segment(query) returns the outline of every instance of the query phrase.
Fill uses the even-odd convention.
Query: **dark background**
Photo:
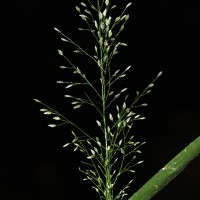
[[[42,100],[65,113],[69,117],[77,119],[77,115],[83,125],[90,120],[89,113],[80,111],[72,112],[70,105],[63,97],[65,90],[55,82],[66,75],[57,67],[65,63],[57,54],[57,48],[64,48],[67,54],[68,51],[60,41],[57,33],[53,30],[54,26],[58,27],[65,33],[84,45],[89,46],[90,41],[79,33],[76,29],[84,23],[76,16],[74,8],[78,1],[67,0],[51,1],[28,0],[17,2],[10,27],[13,43],[6,58],[10,66],[7,70],[5,97],[6,104],[1,104],[7,111],[3,118],[6,119],[2,131],[3,149],[1,163],[1,175],[0,200],[56,200],[77,199],[81,197],[85,199],[97,199],[96,195],[90,188],[90,184],[82,181],[83,177],[78,170],[80,163],[80,156],[71,149],[63,149],[62,147],[69,139],[70,127],[51,129],[46,126],[52,122],[38,111],[40,107],[32,99],[37,98]],[[200,104],[199,85],[200,81],[199,32],[199,7],[196,0],[156,0],[152,1],[142,0],[135,0],[129,11],[131,18],[127,25],[125,30],[121,37],[124,42],[128,43],[128,47],[121,50],[118,63],[124,67],[130,64],[134,66],[129,73],[125,83],[129,88],[129,93],[134,94],[136,89],[141,90],[154,78],[159,71],[163,71],[163,75],[156,84],[151,94],[143,100],[150,105],[141,111],[148,119],[138,123],[133,131],[137,140],[144,140],[148,143],[142,148],[143,152],[139,158],[145,160],[144,164],[136,167],[136,173],[133,177],[134,183],[129,191],[131,195],[135,191],[182,149],[200,134]],[[157,200],[175,200],[198,199],[200,176],[200,159],[198,158],[189,165],[187,169],[153,199]],[[129,2],[118,2],[122,5]]]

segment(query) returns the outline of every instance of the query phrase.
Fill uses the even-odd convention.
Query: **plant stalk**
[[[179,153],[169,162],[161,169],[148,181],[136,192],[128,199],[131,200],[148,200],[155,196],[155,195],[161,190],[179,174],[181,173],[190,162],[200,154],[200,136],[199,136],[185,148]]]

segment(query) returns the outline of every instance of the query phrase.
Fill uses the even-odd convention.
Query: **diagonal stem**
[[[148,200],[152,198],[153,197],[178,175],[179,175],[192,160],[200,154],[200,136],[199,136],[185,148],[179,153],[169,162],[159,171],[148,181],[136,192],[128,199],[130,200]]]

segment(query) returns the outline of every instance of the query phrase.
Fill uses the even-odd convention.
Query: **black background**
[[[77,199],[81,198],[88,199],[97,199],[96,195],[90,188],[89,183],[82,182],[83,176],[78,170],[81,157],[71,149],[63,149],[62,147],[69,139],[70,127],[51,129],[46,126],[51,120],[45,117],[38,111],[40,107],[32,99],[37,98],[42,100],[65,113],[68,117],[79,119],[79,123],[83,125],[90,120],[89,113],[80,111],[72,112],[70,105],[63,97],[65,90],[55,82],[66,76],[58,67],[65,63],[57,54],[57,48],[64,48],[67,54],[68,51],[60,41],[57,33],[53,29],[56,25],[65,33],[89,48],[90,41],[79,33],[76,29],[84,24],[77,16],[74,8],[78,1],[65,0],[59,1],[47,1],[29,0],[17,2],[12,20],[12,41],[14,38],[14,48],[9,48],[8,62],[15,60],[7,69],[6,96],[5,100],[8,104],[5,116],[5,129],[2,129],[3,153],[1,165],[1,176],[0,199],[15,200],[51,200]],[[135,0],[129,11],[131,18],[127,25],[125,30],[121,37],[124,42],[128,43],[128,47],[121,49],[118,62],[124,68],[130,64],[134,66],[128,75],[125,83],[129,88],[129,93],[135,94],[135,90],[144,88],[156,75],[159,71],[163,71],[163,75],[156,84],[152,92],[144,101],[150,103],[148,107],[141,110],[148,119],[138,123],[133,131],[137,140],[144,140],[148,143],[142,148],[143,152],[140,158],[145,160],[144,164],[136,167],[136,173],[133,177],[134,183],[129,191],[130,194],[134,192],[183,148],[200,134],[200,105],[199,84],[200,80],[199,33],[199,9],[197,0],[156,0],[152,1],[142,0]],[[187,169],[154,198],[155,200],[166,199],[177,200],[198,199],[200,175],[200,159],[198,158],[189,165]],[[117,2],[121,6],[129,2]]]

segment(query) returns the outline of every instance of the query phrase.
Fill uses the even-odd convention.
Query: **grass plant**
[[[146,119],[135,108],[148,106],[142,100],[144,96],[150,93],[156,80],[161,76],[162,72],[159,72],[157,76],[151,81],[143,91],[136,91],[135,98],[131,100],[128,94],[128,88],[119,88],[115,84],[123,80],[132,66],[122,67],[118,69],[114,66],[112,61],[118,54],[120,47],[126,47],[127,44],[119,41],[119,35],[122,33],[129,18],[128,10],[132,3],[130,2],[123,8],[118,16],[112,16],[112,12],[117,6],[111,0],[98,0],[94,1],[86,0],[79,3],[75,8],[79,16],[85,25],[85,28],[79,28],[80,32],[87,31],[95,41],[95,45],[91,44],[90,52],[79,44],[73,39],[64,34],[59,28],[54,28],[59,34],[63,42],[74,47],[74,54],[80,54],[88,58],[91,62],[92,68],[95,68],[98,73],[94,75],[98,81],[94,82],[90,79],[88,74],[84,72],[84,66],[77,66],[68,56],[67,54],[59,48],[58,53],[66,62],[66,66],[60,66],[61,69],[65,70],[75,78],[75,80],[57,81],[58,84],[64,85],[67,91],[65,98],[71,102],[73,109],[77,110],[85,107],[96,111],[98,118],[94,119],[90,123],[96,124],[96,133],[86,131],[67,117],[45,103],[37,99],[34,100],[42,106],[40,110],[43,114],[51,116],[53,121],[48,126],[53,128],[63,125],[67,125],[71,127],[71,132],[73,137],[72,141],[68,141],[63,147],[73,146],[75,151],[79,151],[85,155],[85,160],[81,161],[81,165],[79,169],[85,176],[84,180],[91,182],[92,187],[97,193],[100,200],[122,200],[127,194],[126,190],[132,183],[132,175],[125,185],[118,191],[115,188],[120,176],[126,173],[135,173],[134,166],[144,162],[137,159],[137,155],[141,153],[140,147],[146,142],[136,141],[131,131],[133,124],[140,120]],[[71,94],[71,89],[76,91],[76,87],[80,87],[84,92],[80,94]],[[129,200],[136,200],[135,196]],[[150,199],[148,198],[139,198],[142,199]]]

